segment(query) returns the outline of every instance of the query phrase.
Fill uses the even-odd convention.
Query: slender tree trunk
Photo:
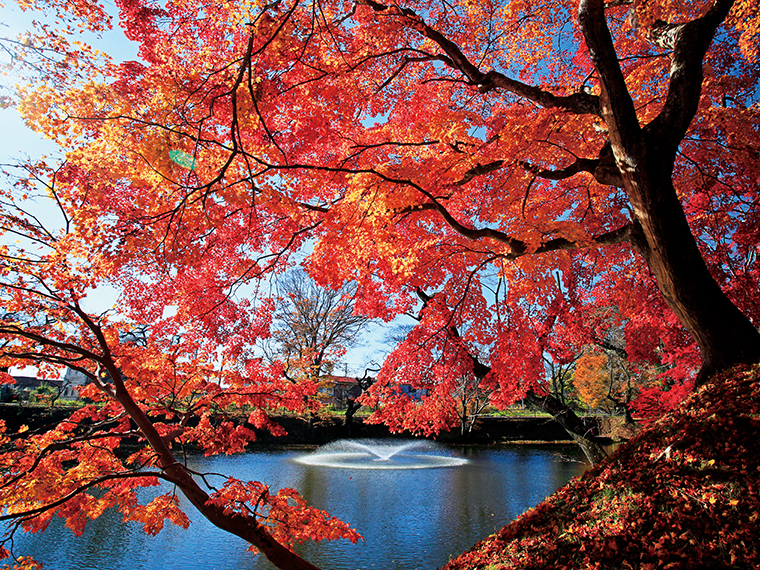
[[[557,398],[548,394],[544,396],[537,395],[533,390],[529,390],[523,399],[552,415],[560,424],[575,442],[579,445],[591,464],[594,465],[609,457],[603,447],[597,442],[581,420],[570,407],[564,404]],[[479,382],[491,371],[491,367],[481,362],[475,354],[467,353],[473,364],[473,374],[478,378]],[[452,334],[458,337],[458,331],[451,326]]]
[[[362,406],[362,404],[357,403],[355,399],[347,398],[347,405],[345,413],[344,421],[344,425],[346,428],[346,432],[348,437],[352,437],[353,433],[353,426],[354,424],[353,419],[355,414]]]
[[[594,436],[574,411],[551,395],[539,396],[531,390],[526,395],[525,399],[551,415],[559,423],[582,450],[591,464],[594,465],[609,457],[603,447],[596,441]]]
[[[147,415],[141,410],[125,387],[116,364],[110,361],[107,369],[116,386],[112,394],[119,401],[158,456],[161,469],[170,477],[185,496],[209,522],[221,529],[240,537],[254,546],[266,556],[274,565],[283,570],[319,570],[319,568],[297,555],[275,540],[265,527],[258,522],[254,516],[241,513],[227,512],[224,507],[209,502],[209,496],[197,483],[189,472],[176,458]]]

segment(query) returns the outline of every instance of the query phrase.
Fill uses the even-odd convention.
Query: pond
[[[338,468],[297,461],[307,452],[289,449],[255,452],[234,456],[188,458],[192,470],[230,474],[240,479],[264,481],[274,489],[289,487],[297,489],[309,503],[349,523],[366,539],[355,544],[344,541],[305,544],[297,549],[307,559],[326,570],[434,570],[536,504],[587,468],[577,447],[565,445],[521,446],[440,448],[441,455],[466,460],[435,468],[365,469],[350,466]],[[146,536],[139,525],[123,523],[118,513],[107,513],[89,525],[82,537],[77,538],[56,520],[44,533],[17,535],[13,546],[16,555],[30,555],[43,563],[46,570],[270,570],[274,567],[261,556],[250,555],[243,540],[219,530],[208,523],[185,501],[181,504],[192,521],[188,531],[169,524],[155,537]]]

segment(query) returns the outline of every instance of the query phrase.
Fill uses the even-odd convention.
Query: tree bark
[[[731,302],[712,277],[691,233],[669,177],[661,176],[659,187],[669,191],[642,193],[639,207],[643,215],[638,216],[643,240],[636,247],[646,260],[668,305],[695,339],[701,349],[702,367],[697,378],[697,384],[701,384],[714,373],[741,363],[750,363],[760,360],[760,334],[746,316]]]

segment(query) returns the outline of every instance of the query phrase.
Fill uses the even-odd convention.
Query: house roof
[[[342,376],[326,375],[325,380],[329,381],[335,384],[354,385],[358,384],[358,380],[353,377]]]

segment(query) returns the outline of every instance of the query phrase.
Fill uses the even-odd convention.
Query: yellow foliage
[[[589,352],[580,357],[576,364],[575,377],[574,383],[582,400],[592,409],[597,407],[603,402],[607,395],[609,387],[609,372],[607,367],[608,359],[604,353]]]

